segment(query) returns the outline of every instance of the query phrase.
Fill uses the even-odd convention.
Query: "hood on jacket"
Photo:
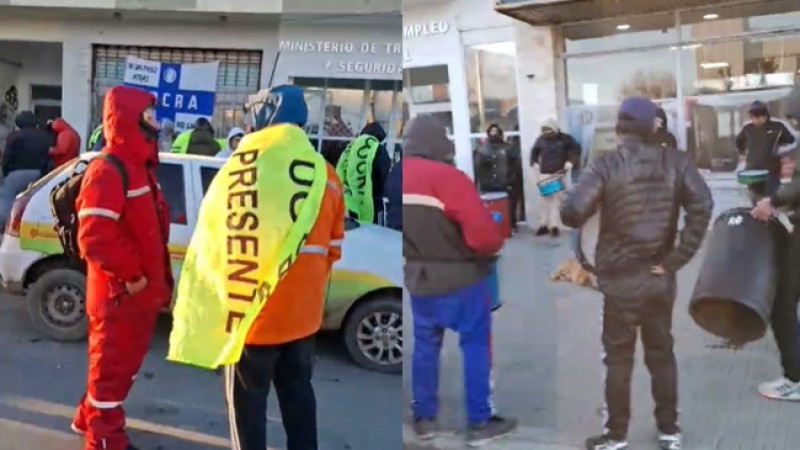
[[[103,120],[103,132],[108,150],[122,158],[131,158],[136,161],[143,163],[156,161],[157,155],[156,140],[150,137],[141,124],[141,115],[147,108],[156,105],[156,99],[152,94],[140,89],[119,85],[108,91],[104,99]]]
[[[238,127],[233,127],[230,131],[229,133],[226,141],[227,145],[227,149],[232,150],[230,145],[230,141],[234,138],[238,136],[241,137],[245,135],[245,133],[243,129]]]
[[[443,124],[433,116],[427,115],[421,115],[409,121],[406,126],[402,140],[403,154],[406,157],[419,157],[441,162],[450,163],[454,163],[455,149],[453,144],[447,137],[447,130]]]
[[[72,128],[63,118],[58,118],[53,121],[51,128],[54,133],[59,134],[65,131],[72,129]]]
[[[556,132],[556,133],[560,133],[560,126],[558,121],[552,118],[550,118],[546,120],[542,126],[542,129],[548,128]]]
[[[375,137],[379,142],[383,142],[387,136],[385,131],[383,127],[377,122],[371,122],[366,125],[361,131],[360,135],[369,135]]]
[[[34,113],[30,111],[22,111],[17,115],[15,119],[15,123],[18,128],[23,129],[35,128],[38,122]]]
[[[498,124],[494,123],[487,127],[486,132],[487,137],[490,141],[494,141],[496,142],[504,140],[504,132]],[[497,130],[498,134],[496,138],[492,138],[491,131],[493,130]]]

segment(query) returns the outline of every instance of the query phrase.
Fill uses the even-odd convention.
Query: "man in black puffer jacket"
[[[568,193],[561,210],[561,217],[566,226],[581,227],[596,211],[601,210],[599,238],[596,250],[596,273],[599,288],[604,296],[602,338],[607,369],[605,392],[607,408],[606,434],[587,440],[589,450],[625,450],[627,430],[630,417],[630,387],[637,333],[641,329],[646,364],[651,374],[661,450],[680,450],[681,442],[677,413],[677,371],[671,331],[672,313],[676,292],[676,272],[692,259],[702,242],[711,217],[713,202],[709,188],[686,154],[653,143],[658,108],[650,99],[635,97],[623,102],[619,111],[617,127],[620,143],[617,150],[598,156],[582,174],[578,184]],[[685,226],[678,234],[678,223],[681,207],[685,212]]]

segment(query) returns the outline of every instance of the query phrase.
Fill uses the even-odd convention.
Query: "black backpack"
[[[76,211],[76,202],[81,191],[85,170],[79,170],[83,166],[87,167],[93,161],[82,161],[78,162],[70,176],[52,189],[50,193],[50,205],[52,214],[54,218],[54,227],[68,261],[73,265],[82,267],[84,263],[78,247],[78,211]],[[127,172],[122,162],[114,155],[103,153],[94,159],[102,159],[111,163],[121,175],[123,183],[123,192],[127,193],[129,184]]]

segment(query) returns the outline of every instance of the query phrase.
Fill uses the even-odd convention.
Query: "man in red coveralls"
[[[53,161],[53,169],[57,168],[68,162],[79,155],[81,143],[79,134],[62,118],[58,118],[52,124],[51,129],[56,138],[56,143],[50,150],[50,156]]]
[[[87,285],[86,306],[89,319],[89,364],[88,387],[72,424],[73,431],[85,435],[85,450],[135,450],[125,433],[125,415],[122,407],[145,356],[154,330],[158,313],[171,300],[173,284],[167,247],[169,224],[166,204],[159,189],[154,172],[158,163],[157,142],[159,132],[155,115],[155,99],[146,91],[117,85],[107,93],[104,104],[103,123],[106,143],[101,152],[111,154],[123,163],[129,183],[125,192],[122,174],[111,161],[102,159],[94,161],[88,166],[76,206],[79,219],[78,238],[80,251],[87,263]]]

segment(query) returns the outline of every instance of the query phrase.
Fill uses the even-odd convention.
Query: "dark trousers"
[[[522,218],[524,221],[524,206],[522,200],[522,192],[513,187],[508,189],[510,217],[512,228],[516,230],[517,228],[517,224]]]
[[[800,382],[800,345],[798,333],[798,300],[800,296],[800,251],[800,231],[796,230],[791,236],[785,252],[782,256],[784,260],[781,265],[780,281],[776,295],[771,315],[771,325],[774,337],[780,353],[782,367],[786,378],[794,382]]]
[[[318,450],[315,393],[311,382],[314,353],[314,336],[277,346],[264,346],[246,345],[240,361],[235,366],[227,366],[225,371],[226,397],[230,413],[232,449],[237,450],[267,450],[267,397],[272,383],[278,396],[282,420],[287,437],[286,450]]]
[[[655,415],[659,432],[666,434],[679,433],[677,405],[677,368],[673,348],[674,342],[671,330],[674,296],[639,299],[632,301],[611,297],[605,297],[603,312],[602,340],[605,351],[604,362],[607,368],[605,383],[606,413],[606,421],[605,425],[608,435],[614,440],[626,440],[630,416],[630,391],[637,334],[640,329],[645,356],[645,363],[651,375],[651,387],[656,406]]]

